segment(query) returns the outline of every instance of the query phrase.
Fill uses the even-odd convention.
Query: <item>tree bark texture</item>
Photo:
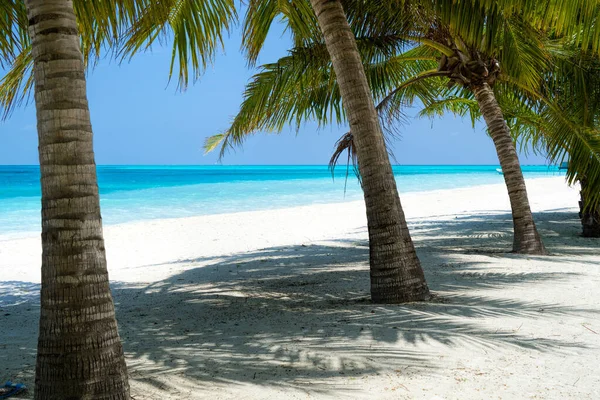
[[[579,203],[580,209],[579,216],[581,221],[582,227],[582,237],[600,238],[600,205],[594,208],[590,208],[586,209],[586,202],[584,197],[583,190],[587,185],[586,179],[582,179],[580,182],[581,186],[580,199]]]
[[[355,40],[339,0],[310,0],[324,36],[326,46],[331,58],[357,151],[359,171],[361,175],[367,213],[370,255],[371,297],[375,303],[397,303],[424,300],[429,297],[429,290],[406,223],[378,117]]]
[[[529,204],[525,182],[515,146],[511,136],[509,128],[505,120],[500,107],[490,86],[486,82],[471,88],[474,94],[493,140],[508,191],[512,212],[514,229],[513,252],[518,253],[537,255],[547,254],[540,236],[537,230]]]
[[[123,351],[117,327],[113,302],[110,292],[103,237],[95,163],[92,142],[92,132],[86,90],[85,72],[73,6],[71,0],[26,0],[34,66],[35,90],[42,192],[42,272],[41,309],[35,384],[35,398],[47,400],[57,399],[129,399],[129,387]]]

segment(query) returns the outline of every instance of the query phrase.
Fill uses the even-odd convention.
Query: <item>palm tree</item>
[[[361,138],[356,147],[359,153],[359,167],[364,176],[362,181],[367,211],[370,249],[371,295],[373,302],[394,303],[427,299],[429,291],[407,227],[381,130],[376,114],[355,41],[339,1],[324,1],[312,2],[308,8],[304,1],[283,2],[276,0],[250,1],[245,19],[243,41],[251,66],[255,63],[273,20],[279,15],[283,16],[292,28],[293,40],[299,46],[312,43],[316,36],[320,42],[319,50],[328,60],[336,58],[336,68],[340,68],[337,81],[345,98],[344,106],[348,112],[351,128]],[[264,102],[257,113],[240,114],[232,126],[226,134],[210,138],[206,145],[208,150],[216,148],[223,138],[228,143],[229,134],[241,126],[244,131],[247,124],[254,126],[263,125],[265,115],[273,116],[281,112],[281,108],[271,108]],[[281,95],[304,104],[314,100],[314,95],[300,96],[286,92]],[[337,99],[335,107],[338,112],[342,108],[340,93],[337,89],[332,98]],[[293,78],[298,83],[306,81],[300,70]],[[316,113],[326,116],[326,105]],[[339,36],[344,39],[338,43],[332,43],[332,39]],[[329,97],[330,93],[321,92],[319,96]],[[240,139],[245,135],[232,135]],[[270,80],[270,75],[266,74],[265,79]],[[321,71],[316,71],[316,75],[321,75]],[[290,109],[296,108],[290,104]]]
[[[358,129],[367,140],[363,140],[359,164],[367,173],[362,182],[366,202],[370,242],[371,294],[373,301],[390,303],[426,299],[429,292],[404,217],[379,124],[370,113],[373,103],[371,99],[367,100],[362,93],[358,95],[361,100],[357,101],[346,92],[347,101],[343,107],[356,109],[361,101],[367,101],[360,118],[365,117],[366,124],[356,123],[356,116],[351,124],[353,130]],[[322,13],[336,22],[335,28],[345,39],[342,47],[344,60],[352,66],[342,72],[357,79],[358,86],[349,88],[344,79],[345,91],[368,90],[364,85],[364,71],[362,66],[356,64],[357,53],[355,40],[349,29],[341,4],[336,1],[329,4],[313,3],[307,8],[304,1],[283,2],[276,0],[250,1],[245,19],[243,41],[251,66],[255,63],[273,20],[279,15],[283,16],[292,28],[293,40],[299,46],[313,42],[314,38],[331,38],[333,34],[327,22],[314,17]],[[231,137],[228,133],[248,124],[255,126],[264,122],[263,114],[250,112],[242,116],[243,123],[237,117],[227,134],[214,137],[207,142],[207,149],[215,149],[222,139]],[[281,94],[302,104],[311,102],[315,96],[298,96],[297,92]],[[282,111],[278,108],[271,108],[264,102],[259,111],[273,117]],[[330,60],[330,52],[340,53],[336,48],[330,49],[323,43],[318,50]],[[338,100],[334,106],[338,112],[342,107],[339,92],[332,96]],[[292,79],[296,82],[305,82],[300,70]],[[328,105],[316,112],[326,116]],[[281,128],[285,122],[281,120],[274,123]],[[381,166],[381,172],[375,171],[374,164]],[[322,92],[318,94],[329,98],[329,93]],[[288,104],[292,110],[297,105]],[[269,73],[263,76],[269,81]],[[223,145],[221,155],[225,153]],[[255,88],[261,90],[260,85]]]
[[[25,0],[34,65],[36,113],[37,112],[42,192],[42,279],[40,325],[37,356],[35,398],[40,399],[83,398],[129,399],[129,385],[123,351],[118,332],[114,308],[109,286],[92,141],[92,130],[86,92],[85,74],[76,19],[71,2],[63,0]]]
[[[35,391],[35,399],[129,399],[129,386],[123,350],[119,336],[107,271],[95,163],[92,142],[92,130],[86,92],[85,63],[98,54],[104,44],[114,45],[122,29],[128,26],[125,52],[130,55],[151,44],[168,30],[174,38],[174,49],[180,58],[180,84],[186,84],[190,70],[198,72],[210,58],[223,30],[235,13],[231,2],[218,0],[209,5],[194,3],[185,5],[178,1],[119,0],[112,2],[95,2],[63,0],[28,0],[4,2],[0,8],[0,63],[12,66],[2,82],[1,97],[6,113],[20,103],[34,84],[37,117],[42,194],[42,273],[41,306]]]
[[[510,200],[514,227],[513,252],[528,254],[547,254],[536,227],[530,207],[525,183],[517,153],[510,131],[492,88],[501,72],[501,65],[507,64],[506,72],[517,72],[511,78],[527,84],[531,81],[535,84],[540,81],[537,74],[542,65],[543,55],[538,50],[542,48],[539,42],[533,47],[523,33],[536,34],[524,24],[514,24],[509,19],[504,22],[511,28],[517,28],[510,31],[511,38],[505,38],[506,32],[501,39],[505,45],[501,51],[491,53],[472,44],[467,44],[446,25],[440,25],[436,17],[422,29],[425,33],[414,39],[422,41],[424,45],[430,45],[440,52],[437,71],[430,73],[435,76],[443,76],[450,80],[450,85],[459,85],[473,94],[495,146]],[[525,60],[519,59],[523,54],[517,53],[524,47],[528,52]],[[528,61],[530,67],[539,67],[532,71],[519,64]],[[506,48],[514,43],[513,52]],[[518,67],[511,71],[510,66]],[[395,96],[394,91],[388,96]],[[496,23],[501,18],[495,18]],[[518,35],[514,32],[519,29]]]
[[[401,205],[381,128],[355,39],[351,30],[340,2],[328,0],[311,0],[311,4],[317,17],[318,23],[322,31],[327,50],[331,58],[341,96],[351,130],[354,137],[366,206],[369,236],[370,256],[371,297],[375,303],[396,303],[428,299],[429,292],[422,269],[412,242]]]

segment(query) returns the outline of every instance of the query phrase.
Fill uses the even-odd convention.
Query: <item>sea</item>
[[[361,187],[352,168],[338,167],[333,175],[326,165],[294,166],[217,166],[98,166],[98,178],[101,197],[101,205],[104,224],[110,225],[135,221],[282,208],[294,206],[362,200]],[[0,166],[0,236],[18,236],[40,231],[40,175],[38,166]],[[479,185],[503,183],[503,176],[497,171],[498,165],[456,166],[422,165],[416,166],[393,166],[400,193],[469,187]],[[543,177],[565,175],[555,166],[522,166],[526,178]]]

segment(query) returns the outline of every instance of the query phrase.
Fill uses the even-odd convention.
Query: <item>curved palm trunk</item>
[[[124,356],[118,332],[108,278],[103,237],[89,112],[83,63],[74,11],[70,0],[26,0],[34,61],[35,93],[38,128],[42,194],[42,279],[40,324],[36,370],[35,399],[129,399],[129,388]]]
[[[517,153],[510,132],[492,89],[486,82],[472,88],[474,94],[493,140],[502,169],[510,200],[514,227],[513,251],[517,253],[532,254],[546,254],[545,248],[536,228],[529,204],[526,188]]]
[[[396,303],[421,300],[429,298],[429,291],[407,227],[378,118],[354,37],[351,31],[341,4],[338,0],[310,0],[324,36],[327,49],[330,54],[355,143],[366,205],[369,235],[370,255],[371,295],[373,301],[379,303]]]
[[[585,210],[585,198],[583,193],[583,189],[588,185],[586,179],[582,179],[580,182],[581,185],[580,198],[579,204],[580,208],[579,216],[581,221],[582,227],[582,236],[585,237],[600,238],[600,207],[596,207],[596,208]]]

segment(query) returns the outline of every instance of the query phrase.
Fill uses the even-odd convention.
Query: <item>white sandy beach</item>
[[[510,255],[512,233],[509,202],[504,184],[400,195],[431,290],[437,295],[432,302],[395,306],[370,305],[366,221],[362,201],[274,210],[148,221],[105,227],[106,245],[121,335],[127,358],[133,397],[139,399],[297,399],[320,398],[431,399],[600,399],[600,240],[581,238],[577,212],[578,190],[567,187],[562,177],[527,180],[530,202],[550,257]],[[32,388],[39,309],[40,241],[37,235],[18,239],[0,236],[0,380],[22,381]]]

